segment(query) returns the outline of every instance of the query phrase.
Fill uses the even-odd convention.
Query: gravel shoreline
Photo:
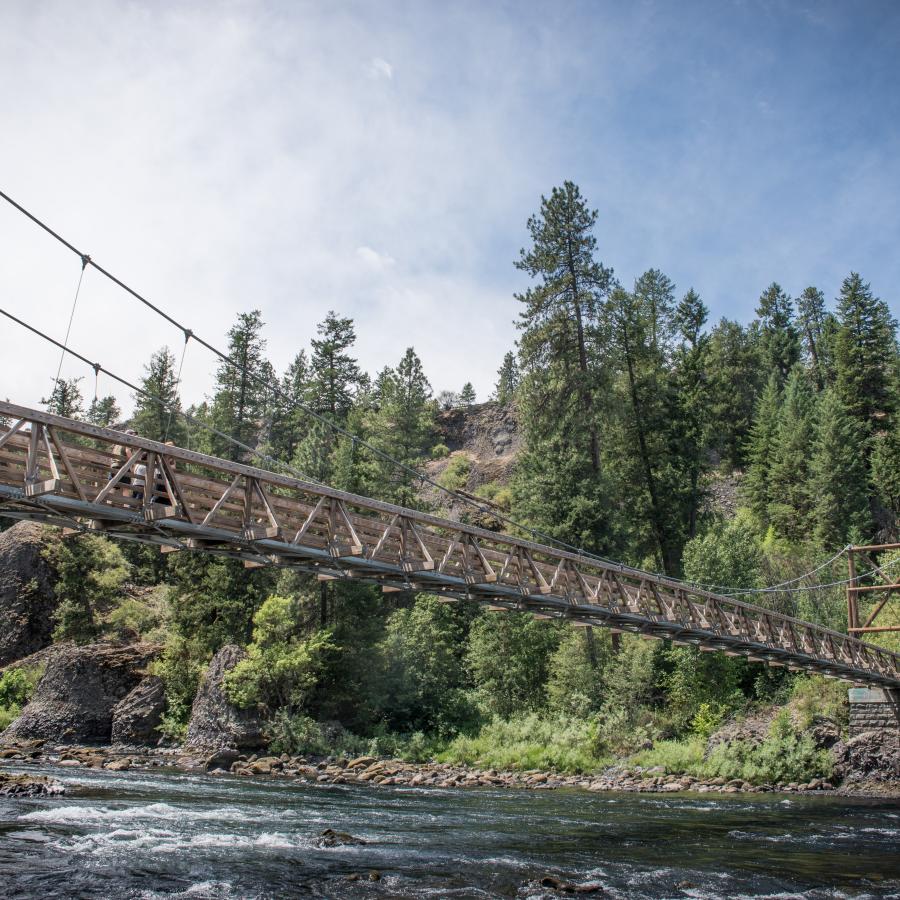
[[[444,788],[504,787],[521,789],[546,790],[565,788],[602,792],[676,793],[681,792],[734,794],[759,793],[816,794],[827,793],[900,799],[900,783],[886,782],[873,783],[859,782],[842,787],[818,778],[806,783],[797,782],[756,785],[737,779],[699,779],[689,775],[666,774],[661,767],[611,766],[602,772],[588,775],[567,775],[543,771],[504,771],[444,763],[412,763],[400,760],[363,756],[355,759],[245,754],[229,749],[202,752],[176,748],[53,745],[36,739],[0,749],[0,765],[45,764],[66,768],[91,768],[112,771],[170,769],[213,776],[266,777],[301,784],[356,784]]]

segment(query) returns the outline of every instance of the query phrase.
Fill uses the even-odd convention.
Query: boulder
[[[48,542],[48,530],[38,523],[22,521],[0,534],[0,668],[50,645],[52,638],[53,618],[57,603],[53,586],[54,578],[52,569],[44,557],[43,552]]]
[[[63,784],[55,780],[43,776],[19,775],[0,773],[0,797],[28,797],[61,795],[65,793],[65,788]]]
[[[834,772],[845,784],[856,782],[890,782],[900,780],[900,740],[896,731],[879,730],[864,732],[847,740],[836,743],[832,749],[835,761]]]
[[[14,721],[2,735],[3,743],[10,744],[36,738],[62,743],[108,743],[112,737],[113,710],[144,678],[146,668],[159,653],[159,645],[143,644],[123,645],[103,643],[79,646],[66,644],[56,646],[47,654],[45,672],[19,718]]]
[[[192,708],[186,743],[188,747],[212,750],[226,747],[235,748],[252,748],[262,746],[265,742],[260,717],[252,710],[243,710],[230,703],[224,691],[224,676],[246,657],[246,651],[235,645],[227,645],[219,650],[213,658],[203,678]]]
[[[150,675],[141,680],[135,688],[114,707],[112,714],[112,724],[111,741],[116,744],[156,744],[160,737],[158,728],[161,723],[166,703],[164,682],[158,676]]]

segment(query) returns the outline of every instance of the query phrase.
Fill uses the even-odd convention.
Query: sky
[[[900,4],[892,2],[601,2],[201,2],[0,2],[0,188],[111,272],[217,346],[240,311],[261,309],[270,358],[282,372],[330,309],[356,320],[358,360],[372,375],[414,346],[435,392],[473,382],[480,400],[488,397],[503,355],[516,341],[517,293],[528,285],[513,263],[527,239],[526,222],[554,186],[573,179],[597,213],[598,254],[626,287],[648,267],[663,269],[681,294],[694,287],[717,318],[752,319],[759,294],[774,279],[794,296],[814,283],[832,303],[846,274],[857,270],[900,317]],[[80,260],[0,200],[0,306],[63,340],[80,271]],[[166,343],[180,357],[184,336],[88,268],[68,339],[70,347],[134,382],[153,351]],[[50,392],[60,353],[3,319],[0,396],[33,406]],[[215,366],[209,353],[192,342],[185,353],[183,397],[191,403],[210,394]],[[81,377],[85,395],[116,393],[127,410],[129,393],[77,362],[65,361],[62,376]]]

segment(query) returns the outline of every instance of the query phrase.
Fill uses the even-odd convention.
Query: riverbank
[[[403,760],[364,756],[353,759],[280,755],[243,754],[227,749],[207,753],[189,752],[182,748],[161,748],[55,745],[36,739],[0,749],[0,766],[43,765],[65,768],[101,769],[110,771],[155,770],[205,773],[211,776],[263,777],[300,784],[396,786],[439,788],[513,788],[531,790],[578,789],[592,792],[760,794],[778,792],[788,794],[831,793],[856,796],[900,799],[900,781],[858,781],[842,786],[818,777],[807,782],[755,784],[739,779],[701,779],[690,775],[667,773],[663,768],[616,764],[598,773],[569,775],[546,771],[508,771],[438,762],[414,763]]]

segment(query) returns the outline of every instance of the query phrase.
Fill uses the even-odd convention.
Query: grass
[[[440,762],[470,765],[503,770],[536,770],[575,774],[599,771],[613,761],[610,757],[598,755],[595,727],[592,723],[573,719],[544,719],[534,713],[509,721],[494,720],[472,736],[459,736],[451,741],[437,757]]]

